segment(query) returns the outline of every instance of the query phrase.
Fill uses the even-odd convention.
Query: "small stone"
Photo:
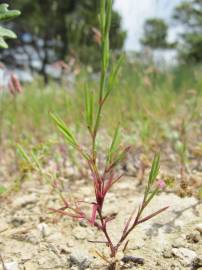
[[[89,226],[88,225],[86,221],[84,220],[80,221],[79,224],[80,226],[85,228]]]
[[[195,267],[194,270],[195,268],[198,269],[200,267],[202,267],[202,255],[201,257],[197,257],[193,264],[193,266]]]
[[[181,238],[177,238],[179,239],[176,239],[174,243],[172,245],[173,248],[179,248],[184,247],[184,240]]]
[[[184,266],[190,266],[194,264],[194,263],[197,259],[197,254],[193,251],[189,249],[185,248],[173,248],[172,250],[172,254],[179,258],[181,262]]]
[[[187,235],[186,236],[187,241],[190,243],[198,243],[200,240],[200,233],[199,232],[197,233],[191,233]]]
[[[16,262],[9,262],[4,264],[5,266],[5,270],[19,270],[18,265],[18,263]]]
[[[122,259],[123,262],[126,263],[132,262],[134,264],[144,265],[144,259],[142,258],[137,257],[133,256],[124,256]]]
[[[17,217],[15,217],[11,219],[11,224],[15,227],[19,227],[25,223],[24,219]]]
[[[172,253],[170,249],[164,249],[162,253],[163,257],[166,258],[171,258],[172,257]]]
[[[32,195],[25,195],[16,199],[15,200],[13,206],[14,208],[18,208],[28,206],[26,205],[35,204],[37,202],[37,198],[35,194],[30,194]]]
[[[202,233],[202,223],[198,224],[195,226],[195,229],[199,232],[200,232],[201,235]]]
[[[91,259],[88,253],[85,252],[80,250],[74,250],[71,254],[69,260],[70,258],[70,266],[79,266],[77,267],[81,270],[83,270],[89,267],[91,263]]]
[[[43,238],[44,238],[49,235],[51,234],[51,232],[47,224],[43,223],[39,223],[37,227],[41,234]]]

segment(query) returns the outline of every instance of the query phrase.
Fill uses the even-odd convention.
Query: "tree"
[[[90,64],[95,70],[99,67],[100,55],[97,53],[99,44],[99,31],[96,29],[99,29],[99,20],[98,20],[101,0],[84,0],[78,2],[76,11],[73,16],[69,21],[71,38],[70,39],[70,46],[76,53],[81,62]],[[117,12],[113,10],[112,13],[112,23],[110,31],[110,43],[111,49],[115,50],[119,50],[123,48],[124,43],[126,36],[126,32],[122,30],[121,25],[121,16]]]
[[[170,48],[173,46],[172,45],[168,43],[167,39],[168,33],[168,27],[166,23],[163,19],[157,18],[150,18],[145,21],[144,28],[144,34],[142,40],[141,38],[141,43],[145,46],[147,46],[153,49],[163,49]]]
[[[97,45],[93,40],[94,35],[93,28],[95,31],[98,27],[98,17],[100,6],[100,0],[42,0],[29,1],[25,0],[16,0],[12,3],[14,8],[18,7],[22,12],[23,15],[17,23],[14,23],[13,27],[21,37],[23,37],[22,33],[29,33],[32,37],[31,44],[37,52],[43,63],[40,72],[43,76],[46,84],[48,81],[48,77],[46,71],[46,67],[48,63],[58,60],[65,60],[65,59],[70,51],[82,62],[92,65],[92,67],[96,67],[100,56],[97,52]],[[112,18],[113,21],[111,29],[111,41],[113,49],[121,49],[123,46],[126,34],[121,29],[121,17],[117,12],[113,11]],[[26,46],[23,47],[23,38],[21,38],[21,42],[20,46],[26,50]],[[52,58],[54,54],[55,59]]]
[[[21,0],[15,0],[12,7],[17,7],[21,10],[23,15],[20,19],[14,26],[14,27],[21,37],[23,33],[27,33],[31,34],[32,38],[31,42],[33,47],[35,48],[42,62],[41,71],[39,72],[43,75],[45,83],[48,83],[48,77],[46,71],[46,65],[51,61],[50,48],[59,59],[64,58],[68,51],[68,25],[66,21],[69,14],[74,11],[78,0],[65,0],[67,1],[59,0],[37,0],[33,1]],[[23,39],[21,39],[21,46],[23,46]],[[40,39],[43,42],[39,42]]]
[[[175,21],[184,27],[184,31],[181,35],[181,41],[183,41],[179,43],[179,53],[180,59],[184,61],[184,62],[197,63],[201,63],[202,61],[202,55],[201,51],[202,45],[202,0],[192,0],[190,1],[185,1],[176,7],[174,13],[173,17]]]

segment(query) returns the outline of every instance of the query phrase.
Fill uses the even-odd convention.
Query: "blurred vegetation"
[[[21,10],[22,15],[18,20],[12,24],[13,28],[18,33],[20,38],[16,46],[24,46],[23,35],[27,34],[31,35],[31,40],[28,42],[38,51],[43,63],[40,73],[44,76],[46,84],[48,80],[45,70],[46,65],[59,59],[66,60],[68,55],[72,55],[82,62],[92,66],[95,69],[99,68],[100,54],[97,53],[99,44],[99,21],[98,16],[100,8],[100,0],[90,1],[92,0],[70,0],[66,1],[62,0],[37,0],[33,1],[21,0],[17,0],[12,2],[12,7]],[[115,50],[123,47],[126,35],[126,33],[121,28],[121,16],[114,10],[112,15],[111,40],[111,48]],[[40,55],[41,45],[44,53]]]
[[[202,0],[192,0],[190,1],[184,1],[176,7],[174,14],[174,18],[178,24],[182,25],[184,29],[184,30],[181,36],[182,42],[179,48],[180,59],[185,62],[188,63],[201,63],[202,61],[202,55],[201,51],[202,45]]]
[[[142,44],[149,47],[153,49],[168,49],[177,48],[178,54],[178,58],[180,63],[188,63],[197,64],[202,62],[202,55],[201,51],[202,45],[202,0],[191,0],[189,1],[185,0],[175,7],[173,14],[173,19],[175,26],[179,26],[181,28],[181,32],[176,42],[177,43],[169,44],[167,42],[168,30],[169,30],[168,26],[164,19],[160,18],[150,18],[145,21],[144,30],[144,35],[141,41]]]
[[[144,34],[142,40],[141,38],[141,43],[145,46],[147,46],[153,49],[163,49],[170,48],[174,47],[174,44],[169,44],[168,39],[167,41],[168,35],[168,26],[164,20],[159,18],[150,18],[145,21],[144,28]]]
[[[119,81],[116,85],[111,97],[106,105],[106,110],[104,114],[106,126],[107,130],[114,130],[117,120],[122,123],[125,130],[124,134],[131,132],[131,138],[134,143],[136,139],[148,143],[148,140],[160,140],[166,136],[169,136],[172,129],[182,120],[192,121],[191,116],[198,122],[197,127],[200,131],[201,125],[202,85],[202,81],[201,77],[202,67],[183,66],[164,71],[159,70],[152,66],[146,67],[136,63],[131,64],[125,63],[122,69],[122,73]],[[86,116],[83,115],[84,103],[83,105],[85,84],[88,80],[89,87],[97,93],[97,79],[87,74],[85,67],[78,76],[76,81],[75,88],[73,92],[52,82],[46,88],[44,92],[44,87],[41,79],[36,79],[33,84],[25,86],[23,94],[15,97],[10,96],[5,93],[1,100],[2,113],[0,117],[1,127],[1,137],[9,139],[16,142],[24,139],[30,141],[34,140],[45,141],[47,137],[51,137],[55,135],[55,130],[50,119],[49,112],[56,112],[71,127],[82,133],[81,118]]]

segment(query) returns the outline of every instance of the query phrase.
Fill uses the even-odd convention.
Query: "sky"
[[[142,35],[143,31],[143,26],[144,22],[147,18],[156,17],[161,17],[165,19],[168,23],[170,27],[169,34],[169,40],[171,41],[175,40],[177,32],[177,28],[172,24],[171,19],[172,12],[175,6],[181,2],[181,0],[115,0],[114,7],[121,14],[122,18],[122,23],[123,27],[128,33],[126,42],[125,46],[126,50],[136,50],[140,49],[140,45],[139,41]]]

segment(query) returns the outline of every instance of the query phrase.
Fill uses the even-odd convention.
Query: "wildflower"
[[[158,180],[157,182],[157,186],[160,190],[161,189],[165,188],[166,184],[163,180]]]
[[[97,28],[93,27],[92,26],[93,38],[94,42],[99,45],[101,44],[101,40],[102,36],[101,33]]]
[[[56,62],[52,65],[52,66],[56,68],[56,69],[67,70],[69,69],[68,63],[67,65],[64,61],[60,60]]]
[[[22,87],[16,75],[15,74],[11,74],[11,75],[8,85],[9,90],[12,95],[15,95],[17,93],[21,93],[22,91]]]

